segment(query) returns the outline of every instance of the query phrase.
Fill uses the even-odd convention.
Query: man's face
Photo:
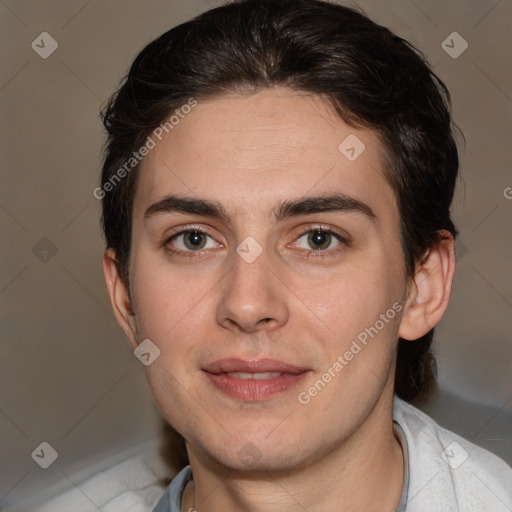
[[[290,468],[328,453],[378,410],[379,418],[371,421],[391,421],[382,411],[391,412],[394,357],[401,315],[398,311],[406,293],[407,283],[400,240],[400,222],[394,194],[383,174],[383,148],[374,133],[349,127],[319,97],[299,95],[283,88],[246,96],[232,95],[202,102],[153,149],[143,162],[134,203],[130,282],[137,342],[149,338],[162,353],[147,369],[150,385],[163,414],[186,438],[193,453],[205,452],[229,467],[243,468],[249,458],[260,468]],[[222,217],[205,210],[176,211],[177,198],[210,202],[222,209]],[[252,368],[251,361],[276,360],[296,368],[283,368],[279,362]],[[239,373],[272,372],[250,380]],[[226,366],[219,360],[233,359],[239,360]],[[161,202],[170,195],[175,201]],[[329,202],[318,198],[337,198]]]

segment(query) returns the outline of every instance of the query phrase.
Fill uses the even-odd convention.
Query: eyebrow
[[[284,201],[271,211],[271,218],[276,222],[293,217],[328,212],[337,212],[358,213],[375,222],[377,217],[371,207],[361,201],[347,195],[338,193],[326,195],[305,197]],[[172,195],[168,195],[147,208],[144,215],[144,221],[156,215],[166,213],[185,213],[214,218],[220,220],[229,225],[231,224],[231,219],[223,205],[217,201]]]

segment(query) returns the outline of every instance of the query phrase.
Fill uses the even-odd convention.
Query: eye
[[[341,245],[346,245],[347,241],[341,236],[329,229],[321,228],[313,228],[315,229],[310,229],[302,234],[297,240],[297,247],[306,250],[312,250],[316,252],[326,251],[330,249],[334,249]]]
[[[217,242],[207,233],[198,229],[191,229],[182,231],[172,236],[166,241],[166,245],[173,245],[176,252],[194,252],[214,248],[218,246]],[[172,247],[170,250],[173,251]]]

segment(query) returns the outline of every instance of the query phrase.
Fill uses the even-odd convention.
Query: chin
[[[283,471],[289,471],[303,463],[306,455],[304,445],[300,446],[296,443],[292,443],[289,438],[287,444],[283,439],[269,441],[264,436],[260,439],[250,435],[245,439],[223,443],[217,446],[202,446],[201,452],[206,452],[213,461],[231,471],[249,472],[255,475],[259,473],[265,473],[268,478],[268,472]]]

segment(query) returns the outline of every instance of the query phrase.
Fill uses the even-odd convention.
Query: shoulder
[[[407,511],[416,512],[431,510],[442,511],[461,510],[468,511],[512,511],[512,468],[500,458],[456,434],[441,427],[430,417],[411,405],[395,397],[394,406],[394,419],[401,425],[407,439],[409,454],[409,486]]]
[[[104,512],[118,512],[122,510],[130,510],[130,512],[151,512],[166,488],[160,482],[160,478],[143,456],[137,456],[115,465],[93,476],[82,482],[75,483],[73,488],[66,492],[55,497],[43,504],[36,505],[30,508],[33,512],[95,512],[100,509]]]

